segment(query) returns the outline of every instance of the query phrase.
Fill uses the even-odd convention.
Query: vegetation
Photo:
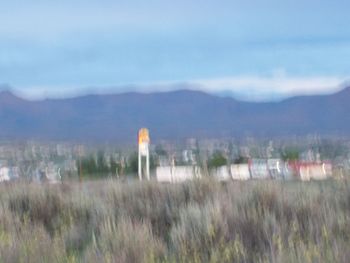
[[[281,156],[284,161],[295,161],[299,160],[299,150],[291,148],[290,148],[288,149],[287,149],[281,153]]]
[[[128,175],[136,175],[138,172],[138,154],[137,152],[133,152],[129,157],[127,162],[126,165],[125,173]],[[155,169],[156,165],[155,159],[153,155],[150,155],[150,168],[151,170]]]
[[[57,185],[15,184],[0,184],[0,262],[251,262],[348,262],[350,241],[350,185],[345,181],[340,182],[334,181],[305,183],[268,181],[264,182],[234,182],[227,184],[221,184],[209,179],[184,184],[168,185],[153,183],[120,183],[115,180],[110,180]]]
[[[130,175],[135,176],[138,172],[138,153],[136,152],[131,153],[127,159],[124,165],[119,161],[117,162],[111,155],[108,163],[103,152],[99,151],[96,155],[92,155],[92,154],[77,161],[76,166],[77,164],[78,174],[80,174],[80,168],[84,177],[91,178],[99,179],[110,176],[115,177],[119,177],[125,175]],[[155,159],[153,155],[150,155],[150,169],[155,169],[156,165]]]
[[[214,153],[213,154],[209,160],[208,161],[208,167],[211,168],[216,168],[225,165],[227,165],[227,158],[220,152],[218,151]]]
[[[98,152],[96,157],[93,155],[88,156],[77,161],[78,174],[80,174],[80,169],[83,176],[88,177],[101,177],[109,175],[116,175],[121,168],[119,164],[115,161],[113,157],[110,157],[110,164],[108,165],[105,159],[104,154],[103,152]]]
[[[235,164],[244,164],[248,163],[249,160],[248,157],[240,156],[236,158],[233,162]]]

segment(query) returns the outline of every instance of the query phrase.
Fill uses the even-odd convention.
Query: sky
[[[185,87],[252,100],[272,100],[294,95],[331,93],[343,87],[350,80],[350,2],[343,0],[254,0],[196,0],[150,0],[146,1],[136,0],[51,0],[0,0],[0,83],[5,83],[29,97],[55,97],[87,92],[162,91]]]

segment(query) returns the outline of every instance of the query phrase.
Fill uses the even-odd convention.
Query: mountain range
[[[96,95],[87,95],[63,99],[25,100],[6,90],[0,92],[0,139],[76,140],[80,141],[129,142],[136,141],[138,128],[145,127],[149,128],[152,139],[177,139],[189,137],[204,138],[210,138],[252,136],[265,137],[314,134],[327,135],[350,135],[350,87],[336,93],[328,95],[301,96],[289,98],[279,102],[250,102],[240,101],[230,97],[220,97],[199,91],[181,90],[165,92],[143,93],[130,92],[118,94]]]

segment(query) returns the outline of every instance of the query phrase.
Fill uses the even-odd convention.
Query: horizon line
[[[277,98],[258,100],[251,100],[239,98],[239,96],[235,96],[235,92],[225,91],[225,90],[216,92],[203,89],[201,86],[191,85],[187,83],[183,83],[179,82],[172,85],[165,89],[142,89],[137,90],[138,85],[129,85],[112,87],[106,87],[101,90],[101,88],[81,88],[70,93],[71,94],[60,95],[32,97],[22,90],[14,88],[13,86],[6,84],[0,84],[0,95],[7,92],[20,99],[34,102],[48,100],[56,100],[73,99],[88,96],[106,96],[132,94],[138,94],[142,95],[179,92],[183,91],[203,93],[212,96],[224,98],[230,98],[239,101],[257,103],[280,102],[294,97],[317,96],[325,96],[335,94],[347,89],[350,88],[349,83],[345,82],[337,87],[336,89],[325,92],[320,92],[301,94],[292,94],[288,96],[280,96]],[[129,89],[133,87],[135,89]]]

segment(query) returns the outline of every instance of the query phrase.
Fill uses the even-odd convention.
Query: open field
[[[152,183],[120,183],[112,180],[57,185],[17,184],[0,184],[0,262],[348,262],[350,257],[350,184],[346,181],[302,182],[262,181],[232,182],[223,184],[207,179],[183,184],[167,185]]]

